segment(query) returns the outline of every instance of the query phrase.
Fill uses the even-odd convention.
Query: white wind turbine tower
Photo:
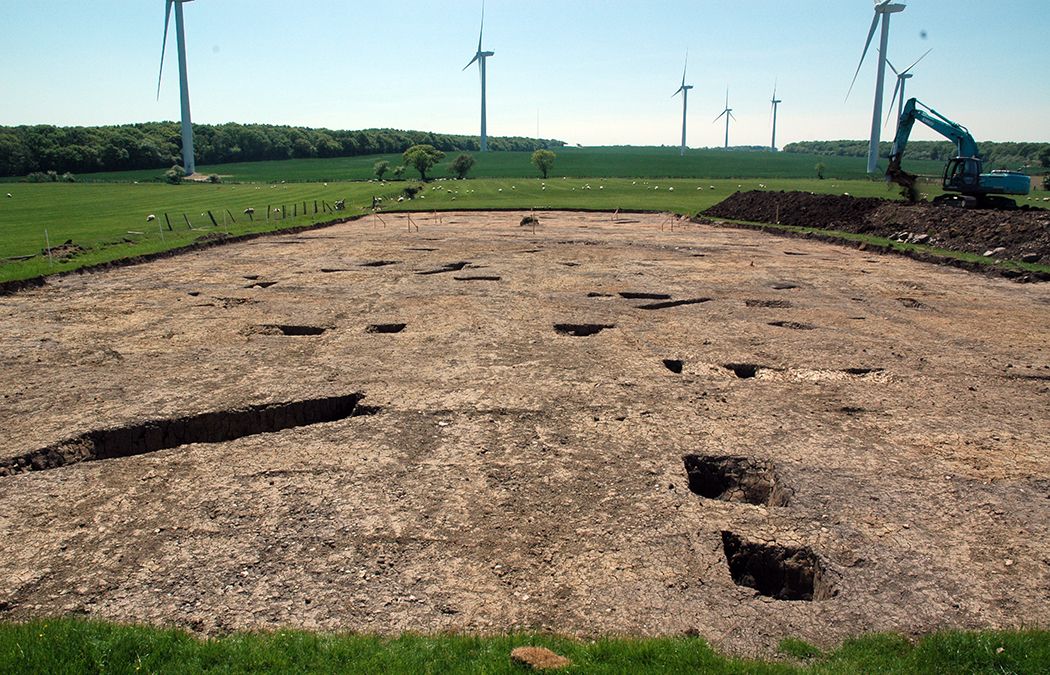
[[[725,149],[728,149],[730,119],[735,120],[735,116],[732,114],[732,110],[728,105],[728,98],[729,94],[727,89],[725,109],[712,122],[717,122],[721,117],[725,116],[726,120],[725,139]]]
[[[473,58],[463,69],[464,71],[477,61],[479,65],[481,84],[481,120],[480,143],[480,152],[487,152],[487,131],[486,108],[486,59],[494,55],[493,51],[483,51],[482,46],[482,42],[484,22],[484,2],[482,6],[481,28],[479,36],[478,48]]]
[[[186,175],[192,175],[195,171],[194,149],[188,83],[187,66],[183,12],[182,4],[193,0],[166,0],[164,32],[157,92],[157,97],[159,101],[168,28],[173,6],[175,15],[177,48],[179,65],[180,79],[181,111],[181,130],[183,157],[183,167]]]
[[[771,98],[772,120],[772,128],[771,151],[776,152],[777,151],[776,142],[776,128],[778,105],[783,101],[776,98],[776,82],[775,82],[772,99]]]
[[[905,9],[905,4],[893,3],[889,0],[876,0],[873,19],[861,59],[847,95],[847,99],[854,85],[865,57],[881,18],[881,36],[873,113],[867,171],[872,174],[877,170],[878,150],[882,117],[883,89],[886,64],[886,57],[889,33],[890,14],[901,12]]]
[[[887,123],[893,112],[893,105],[896,100],[899,92],[900,100],[898,106],[897,117],[898,121],[903,112],[903,108],[905,100],[906,81],[914,76],[909,72],[933,50],[931,49],[926,51],[923,55],[902,72],[898,72],[891,62],[887,59],[887,64],[893,71],[897,77],[897,82],[894,91],[893,97],[889,106],[890,111],[887,116]]]
[[[687,142],[687,128],[686,124],[687,106],[688,92],[694,86],[685,84],[688,61],[688,53],[687,51],[681,86],[672,96],[673,97],[681,93],[683,94],[683,108],[682,131],[682,135],[680,155],[684,156],[686,152]]]

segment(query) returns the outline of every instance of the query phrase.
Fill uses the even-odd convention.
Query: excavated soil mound
[[[1012,211],[968,210],[925,203],[909,204],[882,199],[792,192],[749,191],[736,193],[703,213],[713,217],[797,226],[814,227],[885,237],[978,254],[993,251],[996,258],[1050,263],[1050,210],[1026,209]]]

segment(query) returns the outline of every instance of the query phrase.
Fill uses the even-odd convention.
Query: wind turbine
[[[725,116],[726,120],[725,143],[725,149],[728,149],[729,133],[730,118],[735,120],[735,116],[732,114],[732,110],[728,105],[728,87],[727,89],[725,109],[712,122],[717,122],[721,117]]]
[[[478,47],[473,59],[462,69],[465,70],[478,61],[481,81],[481,121],[480,144],[480,152],[487,152],[487,132],[486,109],[486,59],[494,55],[493,51],[483,51],[482,46],[482,42],[484,22],[484,2],[482,6],[481,28],[479,35]]]
[[[159,101],[169,22],[174,5],[180,79],[181,111],[181,129],[183,160],[183,167],[186,175],[192,175],[195,171],[193,133],[190,110],[183,12],[182,4],[193,0],[166,0],[164,32],[157,92],[157,97]]]
[[[683,111],[681,148],[680,155],[684,156],[686,152],[687,129],[686,122],[688,92],[694,86],[685,84],[687,66],[688,64],[688,51],[687,51],[681,86],[672,96],[673,97],[681,93],[683,94]]]
[[[776,98],[776,83],[775,81],[772,99],[771,98],[772,120],[772,129],[771,152],[777,152],[776,143],[776,126],[778,105],[783,101]]]
[[[881,47],[879,51],[877,76],[867,170],[868,174],[877,171],[878,151],[882,113],[883,93],[890,18],[892,14],[905,10],[905,4],[891,3],[891,0],[876,1],[873,20],[871,24],[861,59],[847,95],[847,100],[855,82],[881,18]]]
[[[887,117],[887,123],[892,113],[893,105],[897,98],[899,91],[900,99],[897,116],[898,120],[903,113],[903,109],[905,98],[905,89],[907,80],[913,77],[910,71],[933,50],[931,49],[926,51],[923,55],[902,72],[899,72],[887,58],[887,64],[897,76],[897,82],[894,91],[893,97],[889,106],[890,111]]]

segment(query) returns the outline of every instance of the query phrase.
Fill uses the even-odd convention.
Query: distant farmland
[[[823,163],[825,176],[838,179],[862,179],[866,177],[864,161],[855,158],[786,153],[709,150],[690,150],[685,157],[679,157],[677,147],[591,147],[556,149],[557,158],[551,177],[590,178],[695,178],[716,179],[755,178],[807,179],[816,177],[815,165]],[[198,166],[198,173],[203,175],[218,174],[228,182],[308,182],[366,180],[373,177],[373,165],[380,160],[387,160],[392,168],[402,163],[400,153],[354,157],[253,162]],[[474,152],[476,163],[469,176],[480,178],[538,177],[538,172],[531,163],[529,152]],[[165,172],[158,170],[81,174],[80,181],[122,182],[159,180]],[[907,168],[914,173],[940,175],[944,164],[936,161],[908,162]],[[448,164],[460,153],[448,152],[444,162],[430,172],[433,177],[448,176]],[[406,169],[405,178],[418,177]]]

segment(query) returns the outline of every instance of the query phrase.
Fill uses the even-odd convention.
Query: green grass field
[[[828,157],[804,154],[706,150],[690,150],[685,157],[679,157],[677,147],[610,147],[568,148],[555,149],[557,156],[552,175],[557,177],[622,178],[652,177],[667,178],[816,178],[815,166],[819,162],[826,166],[825,177],[841,179],[866,179],[864,159],[844,157]],[[403,163],[400,154],[341,158],[238,163],[198,167],[197,172],[202,175],[219,174],[228,182],[329,182],[373,179],[373,166],[377,160],[388,160],[392,168]],[[539,173],[530,161],[531,152],[493,152],[484,154],[473,153],[476,163],[469,176],[473,178],[513,178],[538,177]],[[163,169],[81,175],[77,178],[83,182],[145,182],[159,180],[164,174]],[[909,171],[939,176],[944,164],[937,162],[917,161],[908,165]],[[431,172],[433,178],[448,177],[448,165],[458,153],[447,153],[446,159]],[[406,170],[405,178],[419,178],[413,170]]]
[[[866,673],[1040,673],[1050,670],[1050,631],[947,632],[930,635],[915,643],[895,635],[874,635],[852,640],[826,653],[802,641],[785,638],[776,657],[761,661],[720,656],[702,638],[616,639],[581,641],[556,636],[519,634],[492,637],[403,635],[392,639],[366,635],[329,635],[291,631],[268,634],[237,633],[205,641],[178,630],[148,628],[72,619],[0,624],[0,672],[181,673],[187,672],[524,673],[528,670],[511,662],[509,653],[516,646],[544,646],[574,661],[564,672],[611,673]]]
[[[313,213],[313,202],[347,200],[346,217],[368,212],[373,194],[384,198],[385,212],[499,208],[541,209],[638,210],[693,214],[716,203],[739,189],[798,190],[859,196],[896,197],[896,192],[883,183],[869,180],[755,179],[530,179],[481,179],[428,182],[420,198],[399,203],[395,200],[404,188],[419,182],[292,182],[269,185],[189,183],[175,186],[161,183],[81,183],[11,184],[6,187],[13,197],[0,199],[0,281],[22,279],[177,247],[216,232],[239,234],[308,224],[334,219],[333,213]],[[69,239],[86,250],[67,261],[49,259],[44,253],[48,240],[54,248]],[[309,215],[265,221],[267,206],[291,210],[296,203],[301,211],[304,200]],[[249,222],[243,211],[250,206],[256,210],[254,222]],[[237,222],[223,222],[225,210],[229,210]],[[206,214],[209,209],[220,224],[215,228]],[[173,231],[165,227],[165,212],[172,222]],[[147,214],[155,214],[158,220],[147,223]],[[1048,193],[1034,193],[1036,200]]]
[[[384,211],[501,208],[554,208],[669,211],[688,215],[709,207],[738,189],[802,189],[833,192],[848,191],[855,195],[893,196],[883,184],[869,181],[723,180],[692,180],[560,179],[485,179],[461,181],[437,181],[427,184],[421,197],[398,204],[395,199],[405,187],[418,182],[369,183],[365,182],[293,183],[260,186],[248,184],[101,184],[30,183],[8,186],[13,198],[0,200],[0,281],[19,279],[176,247],[217,231],[239,234],[332,220],[333,213],[313,213],[313,202],[347,200],[347,216],[370,211],[372,195],[384,197]],[[53,261],[43,254],[48,241],[56,247],[69,239],[87,251],[66,262]],[[305,200],[309,215],[265,221],[266,206],[291,210],[296,203],[300,211]],[[254,224],[242,213],[249,206],[256,210]],[[225,210],[230,210],[237,222],[223,222]],[[220,224],[215,228],[206,212],[210,210]],[[173,224],[173,232],[166,229],[165,212]],[[148,214],[155,214],[158,220],[147,223]],[[35,256],[27,260],[11,260],[23,256]],[[188,228],[183,213],[195,229]]]

